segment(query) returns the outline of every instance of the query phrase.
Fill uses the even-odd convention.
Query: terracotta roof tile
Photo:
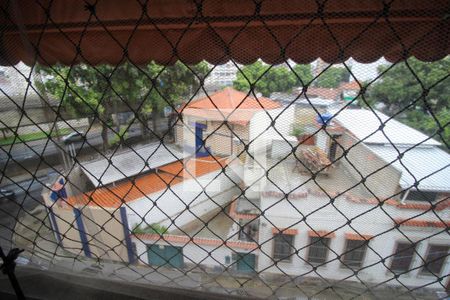
[[[244,93],[230,88],[226,88],[220,91],[206,97],[194,101],[182,107],[183,114],[202,118],[210,120],[224,121],[226,119],[230,122],[246,126],[256,112],[264,110],[280,108],[281,106],[276,102],[264,97],[259,97],[255,98]]]
[[[209,157],[197,158],[189,158],[184,160],[183,162],[179,161],[158,168],[158,170],[169,174],[188,179],[194,176],[198,177],[206,174],[220,169],[227,165],[227,158],[224,158],[208,156]]]
[[[351,81],[351,82],[342,83],[340,87],[340,89],[345,90],[360,90],[360,88],[359,84],[355,81]]]

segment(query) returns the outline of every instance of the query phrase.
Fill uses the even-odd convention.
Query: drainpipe
[[[404,194],[400,202],[403,206],[405,203],[405,201],[408,195],[409,195],[410,189],[408,189]]]

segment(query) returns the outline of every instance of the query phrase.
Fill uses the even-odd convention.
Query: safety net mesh
[[[32,1],[1,1],[0,136],[0,242],[6,266],[8,250],[15,248],[24,250],[16,260],[19,264],[79,273],[126,282],[146,283],[225,294],[276,299],[343,299],[364,298],[434,299],[448,297],[449,281],[450,110],[449,7],[447,1],[301,1],[140,1]]]

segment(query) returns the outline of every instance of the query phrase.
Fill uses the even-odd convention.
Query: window
[[[343,258],[343,263],[348,266],[351,267],[358,268],[362,266],[365,254],[367,247],[366,241],[362,240],[347,240],[346,247],[344,252],[345,254]]]
[[[292,235],[280,234],[276,234],[274,237],[274,245],[273,258],[277,260],[291,261],[291,256],[293,248],[293,244],[294,236]]]
[[[404,272],[409,270],[412,260],[412,259],[414,255],[415,245],[411,245],[410,243],[398,243],[393,257],[392,260],[391,266],[391,270],[397,272]]]
[[[428,249],[428,252],[426,257],[425,260],[424,268],[422,269],[422,273],[429,274],[433,273],[437,275],[438,274],[440,274],[442,270],[442,266],[443,266],[448,255],[449,248],[448,246],[438,245],[430,245]]]
[[[310,237],[310,244],[307,261],[313,264],[320,264],[325,262],[326,261],[329,248],[330,240],[329,238],[314,237]]]
[[[406,197],[406,200],[419,201],[423,201],[432,202],[436,200],[438,194],[436,192],[426,191],[413,190],[409,190],[404,193],[408,193]]]

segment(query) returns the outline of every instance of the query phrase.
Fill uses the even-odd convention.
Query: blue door
[[[207,155],[209,155],[205,147],[203,137],[203,130],[206,129],[206,125],[201,123],[195,123],[195,152],[197,157],[209,156]]]
[[[196,123],[195,124],[195,144],[196,152],[201,151],[202,148],[204,144],[203,137],[203,130],[202,126],[199,126],[202,124]]]
[[[170,266],[174,267],[179,268],[183,267],[183,259],[182,248],[178,247],[158,245],[147,245],[148,260],[150,265],[159,266],[164,266],[168,267]]]

